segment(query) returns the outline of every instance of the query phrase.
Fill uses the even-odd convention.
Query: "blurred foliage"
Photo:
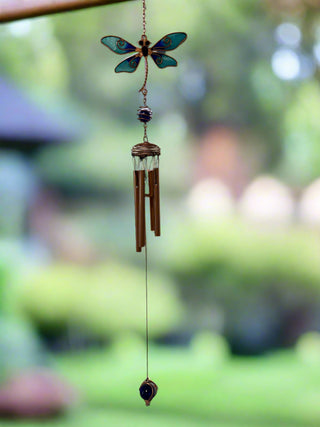
[[[35,332],[33,327],[24,319],[19,319],[10,317],[5,319],[2,315],[0,319],[0,381],[4,380],[12,374],[21,371],[46,364],[46,358],[44,350],[40,342],[39,338]]]
[[[225,338],[220,335],[211,333],[210,331],[201,331],[194,336],[191,342],[191,348],[193,352],[197,359],[201,361],[204,365],[211,365],[216,368],[220,364],[225,363],[228,359],[230,355],[230,351],[229,346]]]
[[[315,179],[319,176],[320,154],[319,146],[320,132],[320,125],[313,111],[319,111],[320,107],[320,91],[318,82],[314,81],[302,84],[296,92],[295,97],[285,113],[284,127],[286,136],[284,141],[285,145],[286,158],[286,162],[285,166],[288,174],[290,170],[295,172],[291,178],[292,182],[296,185],[307,182],[311,179]]]
[[[310,331],[306,333],[301,336],[297,342],[296,347],[296,351],[301,360],[308,365],[312,365],[319,366],[320,364],[320,336],[319,332]]]
[[[172,222],[164,243],[167,249],[158,251],[152,262],[165,273],[150,273],[150,331],[152,338],[169,338],[173,334],[183,342],[188,341],[191,335],[204,328],[223,332],[232,342],[240,333],[243,351],[261,352],[268,348],[286,344],[280,332],[284,328],[294,328],[289,334],[288,342],[292,345],[303,330],[286,323],[285,313],[292,313],[305,307],[311,318],[304,314],[302,328],[314,325],[312,315],[320,300],[320,268],[318,236],[309,231],[295,227],[261,230],[238,220],[220,222],[188,220],[180,217],[178,222]],[[53,330],[71,334],[75,328],[92,337],[116,340],[119,350],[127,339],[135,347],[144,332],[144,270],[124,264],[109,262],[110,263],[85,267],[57,264],[36,271],[23,278],[23,285],[11,288],[9,299],[19,312],[31,319],[43,331]],[[196,334],[195,340],[213,342],[215,347],[214,337]],[[209,352],[207,357],[218,362],[220,356]],[[221,346],[221,358],[226,351]],[[179,294],[175,285],[179,285]]]
[[[6,288],[8,281],[9,268],[8,267],[3,261],[1,262],[0,263],[0,312],[2,312],[4,308],[5,302],[5,298]]]
[[[291,289],[297,287],[320,293],[320,275],[319,240],[317,235],[302,229],[290,227],[282,229],[265,230],[237,220],[227,221],[194,221],[186,220],[179,223],[171,235],[171,241],[164,261],[170,270],[190,281],[196,277],[208,278],[209,282],[199,280],[199,284],[220,287],[227,285],[229,290],[240,285],[244,288],[260,292],[263,287],[271,285],[276,282],[280,286],[279,292],[282,285]],[[183,232],[188,229],[188,233]]]
[[[314,232],[294,226],[281,227],[273,229],[257,227],[239,220],[219,221],[190,220],[185,218],[171,225],[160,267],[166,268],[180,287],[183,300],[189,313],[185,326],[189,334],[204,329],[216,330],[226,335],[234,352],[244,354],[257,354],[279,346],[293,345],[301,333],[311,329],[318,329],[318,314],[320,299],[320,280],[319,237]]]
[[[74,328],[95,337],[104,338],[116,338],[120,333],[130,331],[144,334],[145,296],[145,280],[143,270],[120,264],[110,263],[89,268],[69,265],[54,265],[34,272],[29,277],[25,277],[23,286],[15,288],[16,309],[43,329],[59,329]],[[182,314],[182,306],[174,286],[167,276],[150,273],[150,322],[152,326],[149,333],[153,338],[167,333],[177,326]]]

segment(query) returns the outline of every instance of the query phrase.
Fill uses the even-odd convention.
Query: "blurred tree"
[[[111,263],[86,269],[68,265],[55,265],[35,272],[27,277],[23,286],[14,291],[17,310],[31,320],[41,330],[46,332],[51,331],[61,334],[69,330],[72,343],[72,333],[74,329],[85,337],[94,337],[103,340],[110,338],[115,339],[120,333],[135,332],[144,335],[144,275],[142,270],[123,265]],[[179,300],[174,284],[164,275],[156,275],[152,274],[150,278],[152,300],[150,304],[150,313],[151,319],[158,319],[153,324],[151,336],[156,337],[162,336],[173,330],[180,323],[183,312],[183,307]]]

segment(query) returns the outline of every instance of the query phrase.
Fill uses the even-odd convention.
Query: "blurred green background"
[[[142,141],[143,131],[135,113],[142,102],[139,92],[144,76],[142,65],[133,75],[112,72],[121,59],[98,42],[104,35],[119,35],[135,45],[141,36],[141,3],[134,1],[93,9],[0,25],[0,426],[54,426],[65,427],[136,426],[146,423],[152,426],[281,427],[320,425],[320,125],[320,2],[316,0],[223,0],[147,0],[147,33],[152,44],[169,32],[186,31],[189,39],[173,54],[180,66],[159,71],[150,61],[149,104],[155,114],[149,128],[149,139],[163,148],[160,162],[162,227],[162,238],[148,237],[150,296],[150,376],[158,385],[160,391],[148,409],[138,395],[139,384],[145,379],[145,322],[144,255],[135,253],[131,147]]]

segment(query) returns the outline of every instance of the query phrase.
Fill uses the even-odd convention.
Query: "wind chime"
[[[159,157],[161,153],[160,147],[149,142],[147,134],[147,126],[152,117],[152,111],[147,104],[147,83],[149,70],[148,65],[149,55],[160,69],[177,66],[177,61],[165,53],[175,49],[186,40],[187,34],[183,32],[178,32],[167,34],[151,47],[146,34],[146,0],[142,0],[142,14],[143,32],[137,48],[119,36],[106,36],[101,39],[101,43],[117,54],[133,54],[118,64],[115,69],[116,73],[126,72],[131,73],[136,70],[143,57],[145,61],[145,76],[143,84],[139,91],[143,96],[143,105],[138,110],[138,119],[143,125],[144,129],[143,142],[135,145],[131,150],[134,166],[133,178],[134,186],[135,221],[136,251],[141,252],[145,247],[146,298],[146,378],[140,386],[139,391],[142,398],[148,407],[157,393],[158,387],[149,377],[149,344],[148,321],[148,286],[147,253],[145,206],[146,198],[149,198],[150,212],[150,227],[156,236],[160,236],[160,203],[159,190],[160,186],[159,177]]]

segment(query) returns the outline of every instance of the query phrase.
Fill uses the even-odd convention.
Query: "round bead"
[[[138,111],[138,120],[142,122],[142,123],[146,123],[150,121],[152,118],[152,110],[148,107],[140,107]]]
[[[140,395],[143,400],[145,400],[149,401],[153,394],[153,390],[151,386],[148,384],[143,384],[140,388]]]

